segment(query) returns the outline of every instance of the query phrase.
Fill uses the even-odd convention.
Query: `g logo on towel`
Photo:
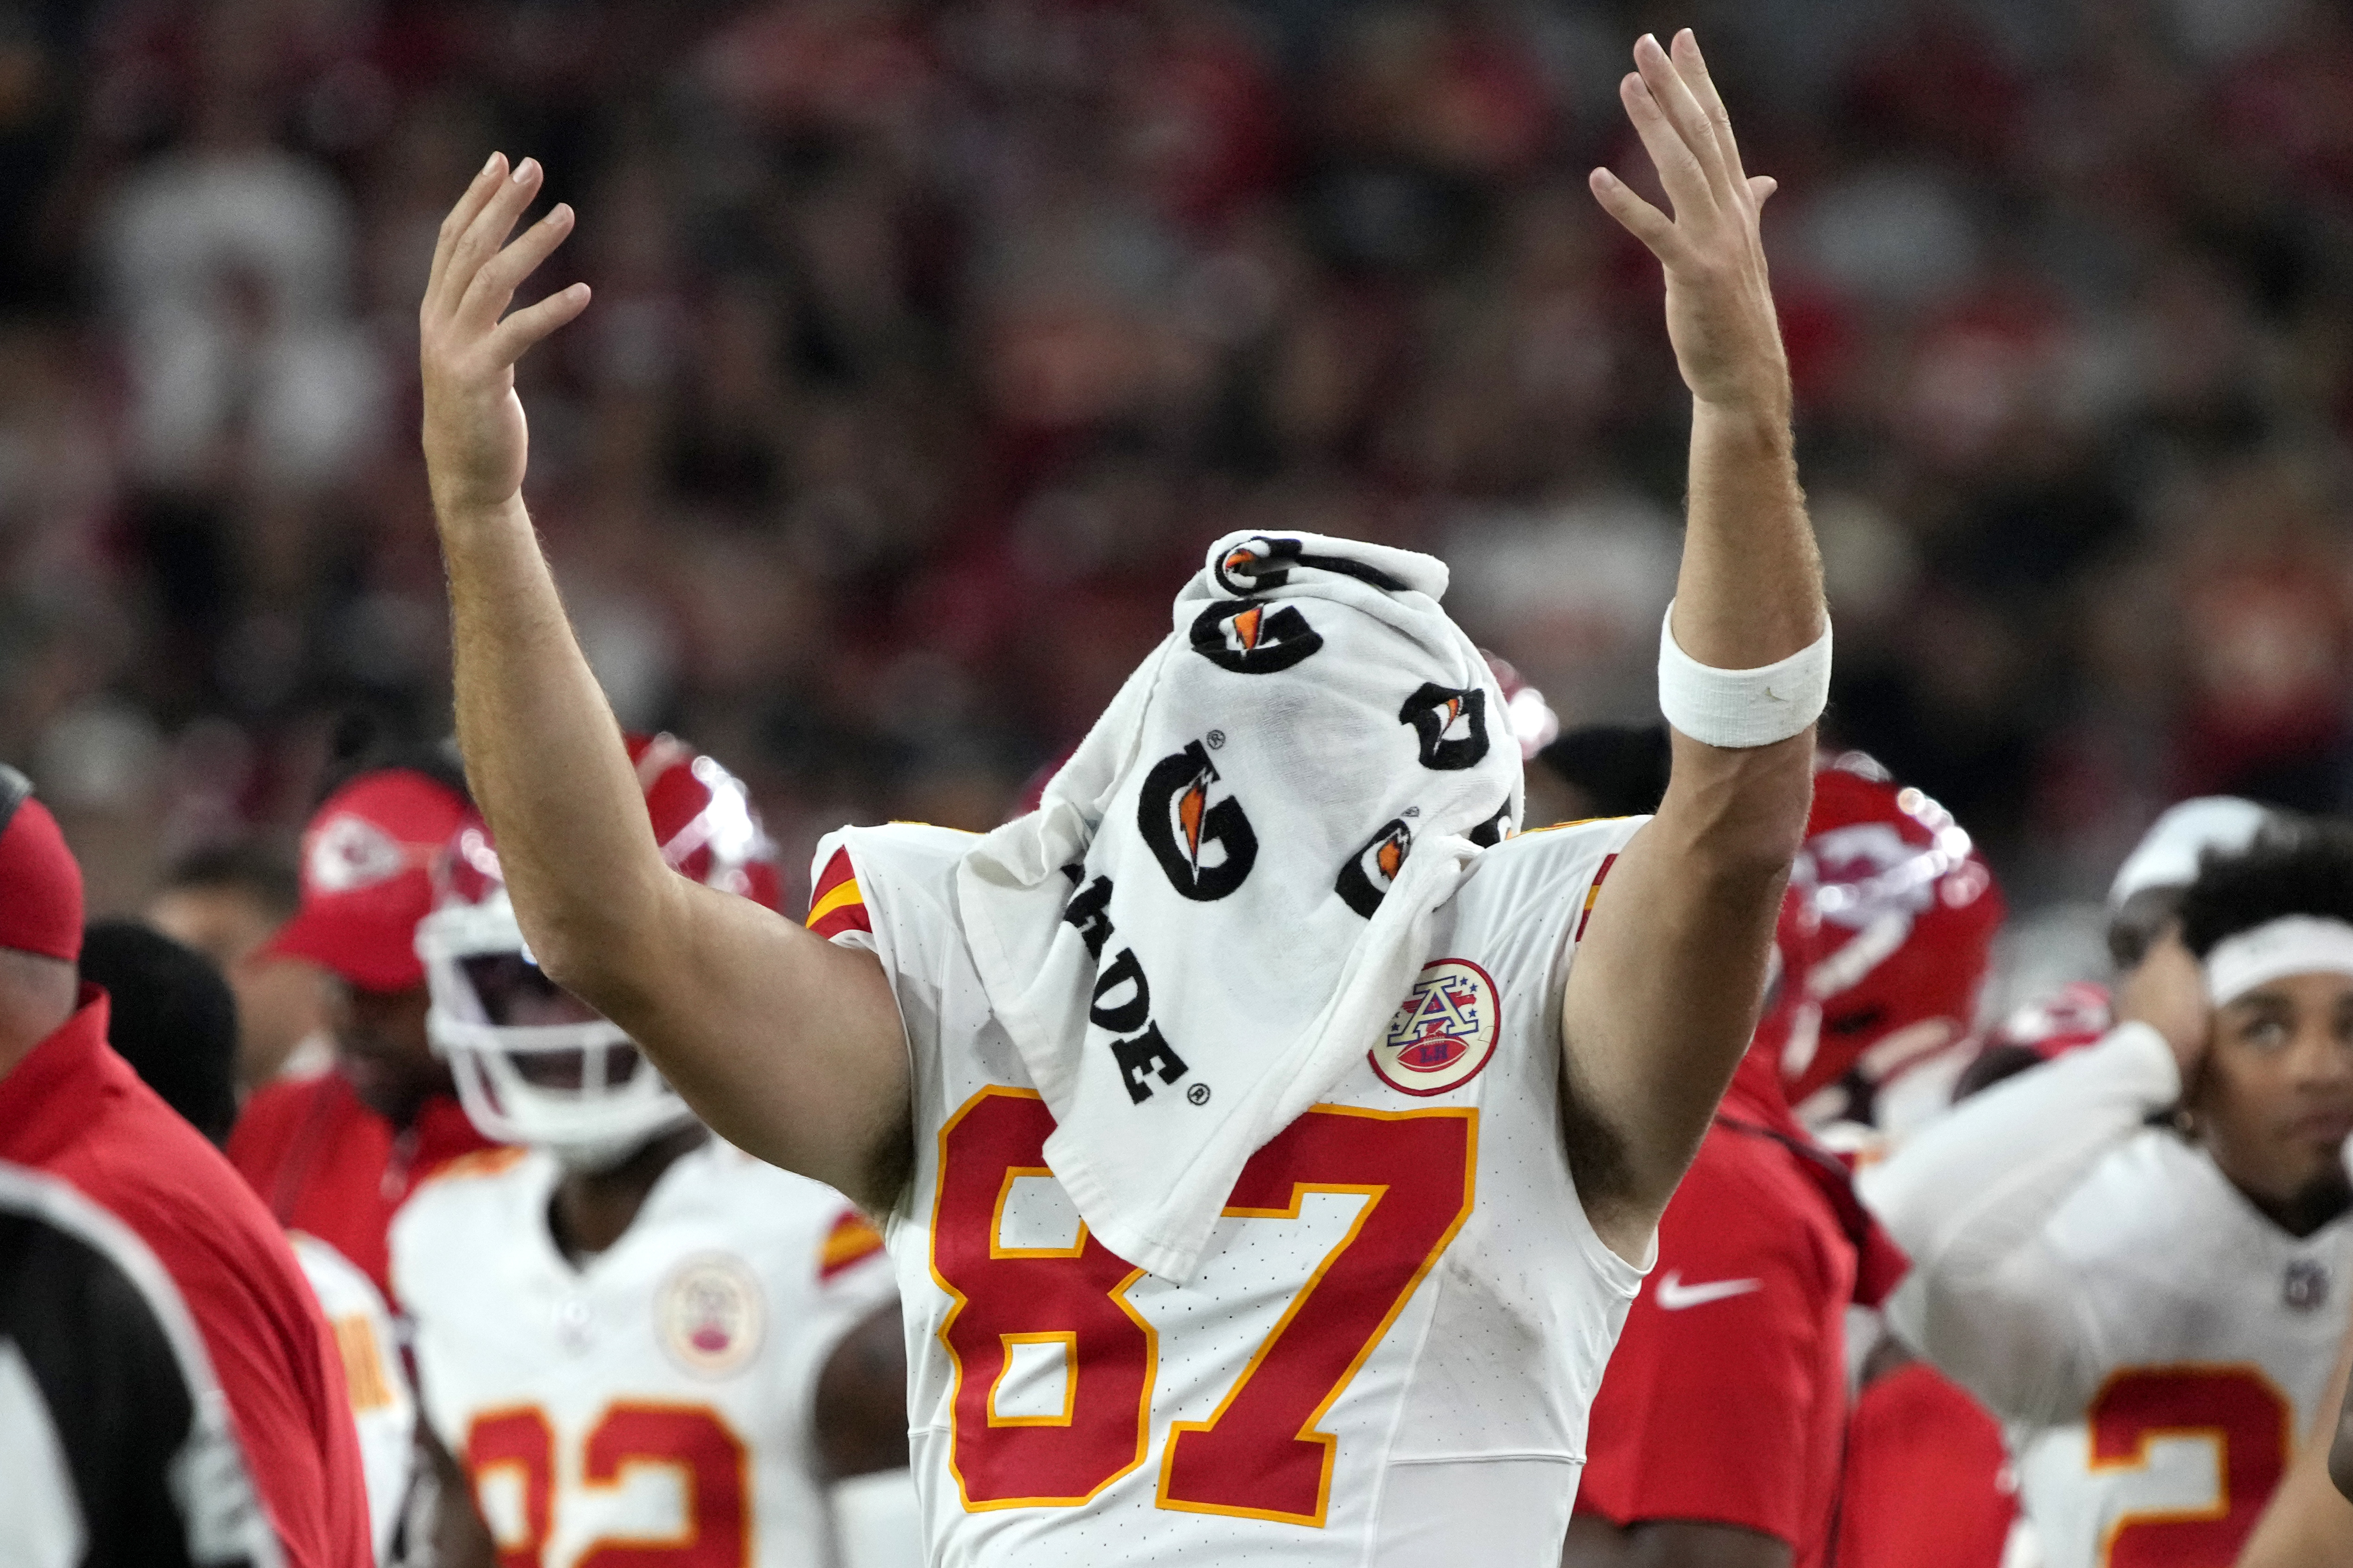
[[[1213,564],[1217,583],[1227,591],[1239,595],[1287,585],[1291,568],[1294,566],[1332,573],[1358,580],[1387,593],[1407,592],[1407,585],[1372,564],[1345,556],[1306,554],[1301,539],[1261,535],[1243,542]]]
[[[1261,601],[1245,600],[1217,601],[1198,616],[1189,633],[1193,650],[1222,668],[1238,673],[1271,673],[1293,668],[1321,649],[1324,642],[1296,605],[1287,605],[1270,609]]]
[[[1382,902],[1411,847],[1411,830],[1406,820],[1400,817],[1388,822],[1344,864],[1335,881],[1335,891],[1361,917],[1370,919]]]
[[[1484,716],[1486,694],[1482,688],[1448,689],[1427,681],[1409,698],[1399,711],[1399,721],[1411,724],[1416,729],[1422,765],[1437,771],[1461,771],[1474,766],[1487,755],[1490,745]]]
[[[1209,901],[1224,898],[1242,885],[1252,868],[1258,847],[1256,836],[1239,801],[1229,795],[1213,798],[1212,786],[1222,783],[1202,743],[1196,742],[1155,764],[1145,779],[1138,803],[1138,827],[1177,893],[1191,900]]]

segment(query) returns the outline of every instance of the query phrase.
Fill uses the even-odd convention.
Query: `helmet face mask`
[[[547,1147],[568,1165],[596,1170],[618,1162],[652,1137],[691,1120],[692,1113],[620,1029],[562,991],[533,962],[516,922],[503,885],[478,903],[447,904],[419,924],[417,942],[431,996],[427,1029],[434,1049],[448,1060],[467,1115],[483,1133],[502,1142]]]
[[[608,1169],[659,1134],[693,1122],[693,1112],[620,1028],[562,989],[540,968],[520,928],[487,827],[477,818],[461,826],[440,859],[437,907],[417,927],[415,945],[427,972],[430,1001],[427,1027],[433,1048],[449,1062],[461,1102],[477,1128],[493,1140],[547,1148],[570,1169]],[[693,879],[777,907],[775,856],[741,784],[720,764],[667,736],[630,738],[629,752],[646,792],[649,813],[666,863]]]

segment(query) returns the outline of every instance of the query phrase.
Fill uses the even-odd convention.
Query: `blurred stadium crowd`
[[[1455,569],[1450,608],[1578,723],[1650,716],[1652,618],[1672,585],[1686,404],[1658,328],[1657,271],[1580,188],[1592,163],[1640,168],[1612,96],[1626,36],[1689,20],[1713,37],[1752,163],[1782,180],[1767,221],[1841,643],[1833,731],[1947,803],[2024,905],[2093,889],[2159,804],[2222,790],[2312,809],[2343,805],[2353,677],[2347,435],[2353,406],[2353,30],[2341,7],[2282,0],[1985,0],[1899,6],[1813,0],[1653,5],[1492,0],[27,0],[0,21],[0,758],[25,763],[68,826],[100,910],[135,904],[165,863],[225,838],[299,827],[347,712],[419,738],[447,730],[445,612],[415,433],[415,310],[437,220],[491,145],[535,151],[582,226],[546,284],[586,276],[599,301],[584,328],[527,363],[536,510],[589,649],[627,724],[678,727],[747,777],[795,871],[820,827],[890,816],[987,826],[1162,634],[1167,589],[1219,532],[1279,521],[1436,551]]]

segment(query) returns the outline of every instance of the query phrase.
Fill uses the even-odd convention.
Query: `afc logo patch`
[[[1479,1074],[1493,1056],[1500,1036],[1501,1012],[1498,990],[1485,970],[1466,960],[1446,958],[1425,963],[1410,992],[1390,1021],[1383,1039],[1368,1052],[1369,1065],[1386,1085],[1417,1098],[1433,1096],[1460,1087]]]
[[[657,1337],[670,1358],[684,1370],[704,1377],[723,1378],[742,1369],[758,1351],[765,1331],[763,1297],[757,1281],[744,1263],[730,1255],[713,1253],[691,1258],[679,1268],[659,1292],[655,1306]]]

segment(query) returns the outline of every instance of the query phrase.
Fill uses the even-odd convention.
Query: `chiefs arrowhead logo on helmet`
[[[1385,825],[1343,865],[1335,882],[1335,891],[1358,915],[1369,919],[1377,910],[1411,849],[1411,830],[1405,818],[1395,818]]]
[[[1459,771],[1473,767],[1486,756],[1490,745],[1485,719],[1486,693],[1482,688],[1448,689],[1426,681],[1399,710],[1399,722],[1411,724],[1416,730],[1422,764],[1436,771]]]
[[[1250,874],[1258,848],[1255,834],[1239,801],[1221,790],[1221,780],[1201,742],[1196,742],[1155,764],[1145,780],[1138,804],[1138,827],[1178,894],[1198,902],[1223,899],[1240,886]]]
[[[1271,673],[1291,668],[1318,651],[1324,642],[1296,605],[1270,606],[1258,600],[1229,600],[1213,604],[1196,619],[1189,636],[1194,651],[1229,670],[1243,673]]]

